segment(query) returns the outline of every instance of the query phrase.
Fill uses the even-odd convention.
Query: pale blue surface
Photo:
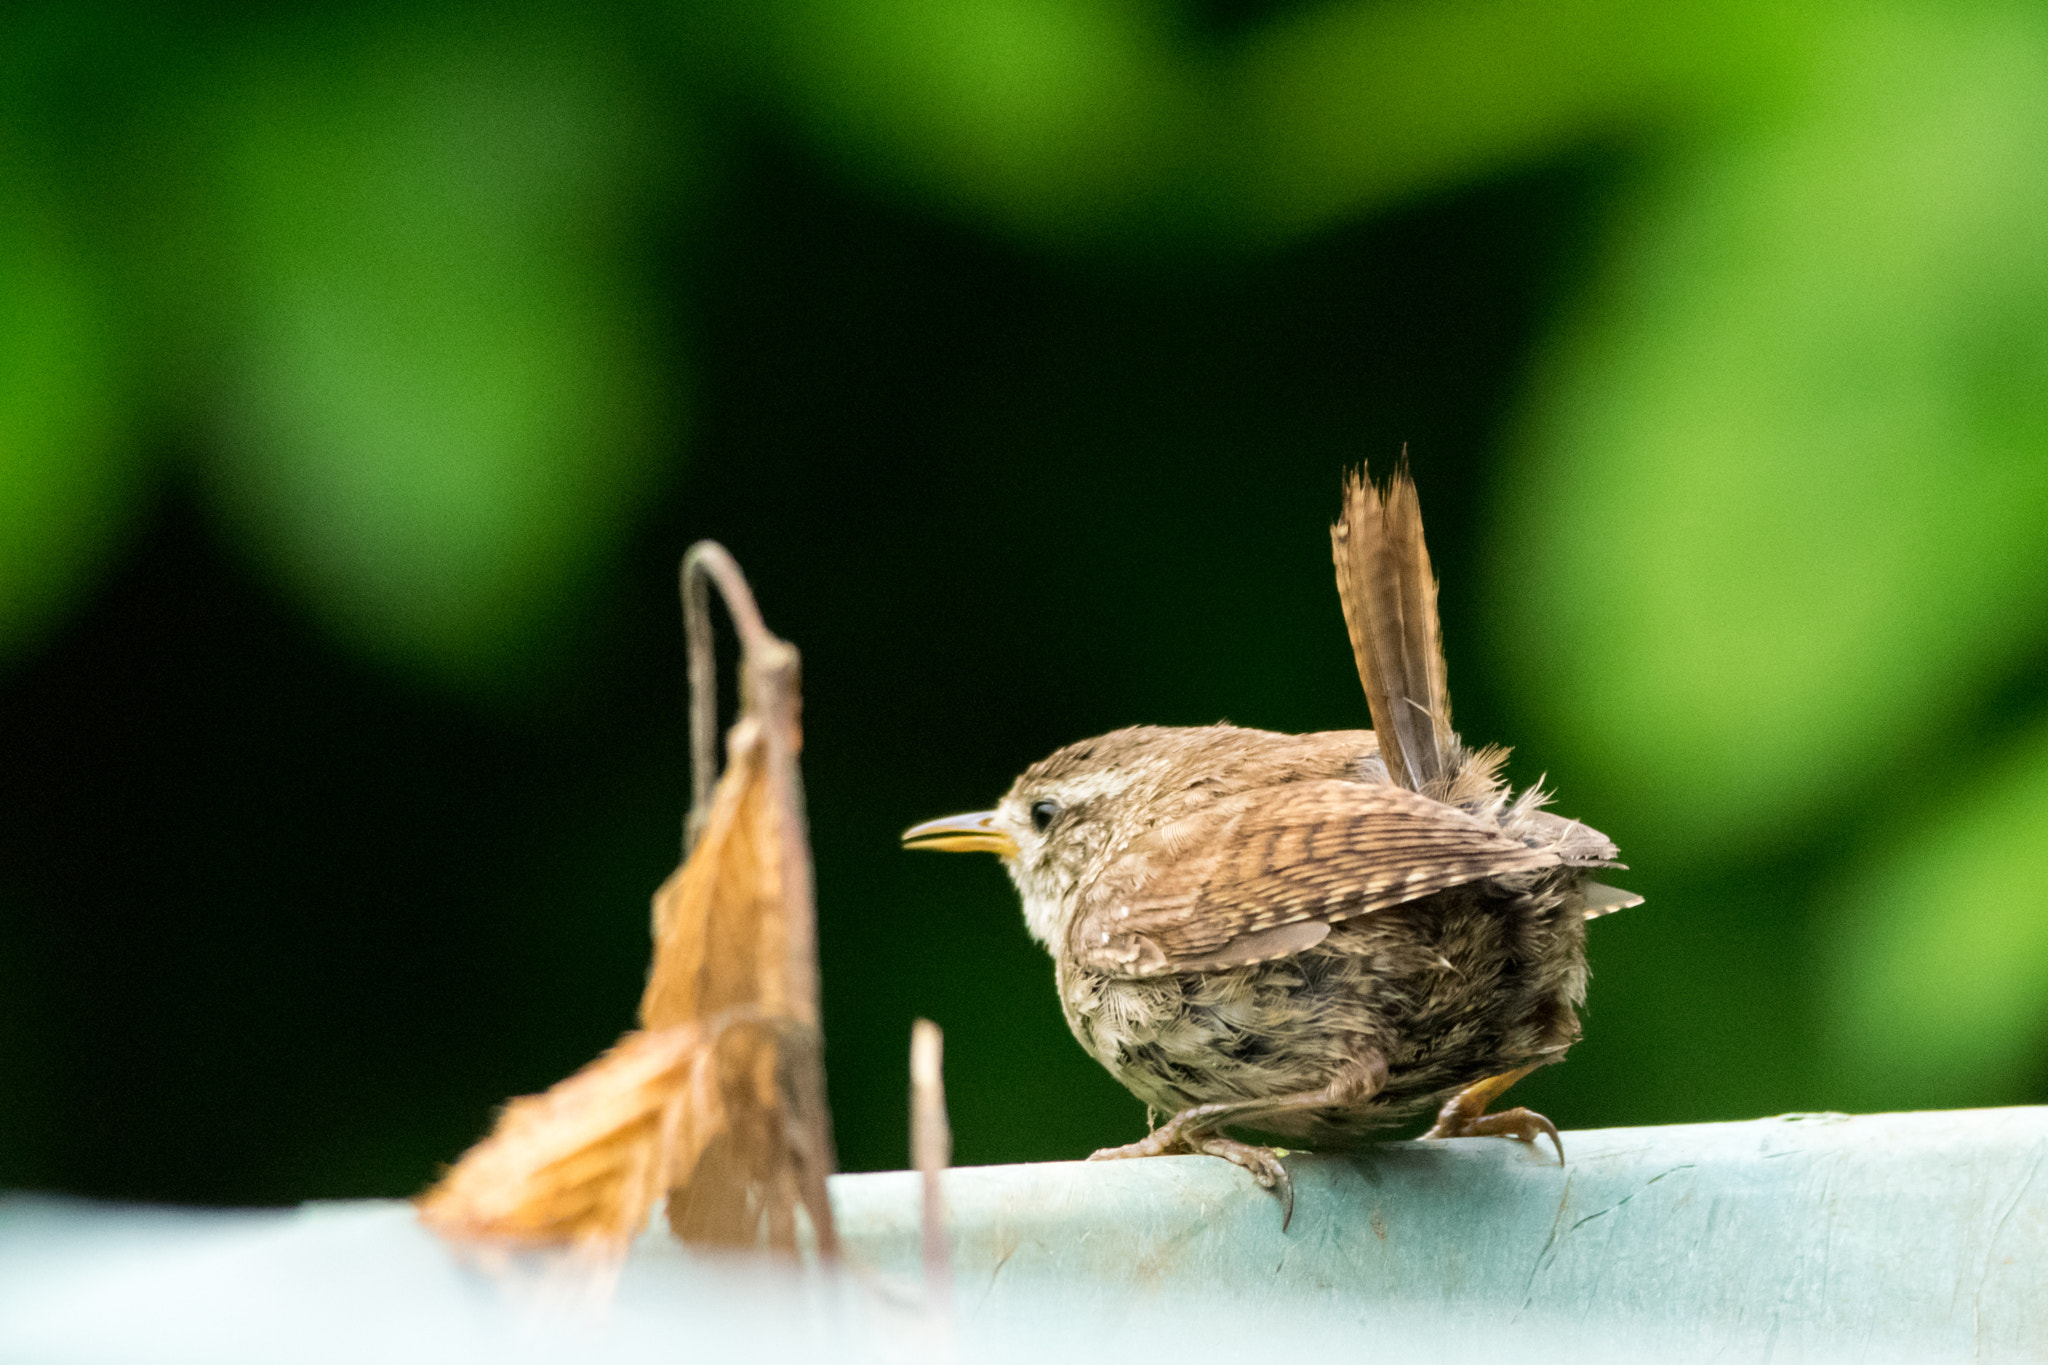
[[[955,1318],[948,1329],[917,1311],[915,1178],[900,1173],[836,1177],[833,1192],[857,1274],[835,1278],[689,1255],[656,1234],[636,1247],[604,1309],[558,1265],[530,1257],[493,1270],[458,1262],[396,1203],[327,1204],[283,1213],[171,1213],[19,1198],[0,1203],[0,1362],[347,1362],[1052,1359],[1143,1365],[1178,1354],[1273,1358],[1296,1349],[1349,1360],[1659,1361],[2039,1361],[2048,1342],[2048,1109],[2015,1109],[1567,1133],[1565,1168],[1503,1140],[1388,1144],[1349,1158],[1291,1157],[1299,1194],[1294,1225],[1282,1235],[1276,1203],[1233,1167],[1205,1158],[963,1169],[946,1176],[956,1240]]]

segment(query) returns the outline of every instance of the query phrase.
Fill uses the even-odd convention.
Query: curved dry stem
[[[692,799],[685,830],[685,857],[694,848],[719,772],[717,741],[717,694],[715,645],[709,602],[709,588],[715,583],[742,645],[742,672],[754,656],[784,644],[767,629],[745,577],[733,556],[720,543],[708,539],[692,544],[680,564],[679,577],[687,647],[688,708],[692,772]]]

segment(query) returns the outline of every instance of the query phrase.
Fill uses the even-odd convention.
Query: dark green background
[[[2017,10],[1834,15],[1760,60],[1742,44],[1686,57],[1746,12],[1707,8],[1649,34],[1602,8],[979,6],[973,20],[1037,35],[928,55],[932,13],[900,3],[726,11],[225,10],[173,33],[116,9],[15,19],[1,286],[26,321],[0,363],[0,570],[0,1184],[150,1200],[252,1203],[416,1191],[486,1128],[495,1104],[568,1075],[629,1026],[646,959],[646,897],[673,863],[687,785],[674,564],[690,540],[718,537],[747,567],[769,625],[802,649],[831,1095],[845,1167],[901,1164],[910,1019],[943,1024],[958,1161],[1068,1158],[1142,1132],[1143,1114],[1067,1037],[1038,951],[993,860],[903,855],[895,835],[914,820],[986,805],[1022,766],[1065,741],[1135,721],[1323,729],[1366,724],[1330,577],[1326,533],[1345,466],[1411,451],[1436,556],[1459,727],[1618,841],[1648,905],[1596,925],[1586,1042],[1517,1093],[1568,1128],[1818,1109],[2048,1100],[2043,709],[2047,300],[2024,232],[2048,158],[2023,129],[2048,99],[2048,32]],[[1132,141],[1069,87],[1134,31],[1187,81],[1289,42],[1333,87],[1445,88],[1442,113],[1355,111],[1355,144],[1266,179],[1245,148]],[[1953,120],[1953,143],[1897,127],[1869,114],[1913,97]],[[496,530],[459,519],[483,494],[537,488]],[[1910,180],[1919,153],[1981,171],[1960,188]],[[1561,113],[1544,62],[1581,82]]]

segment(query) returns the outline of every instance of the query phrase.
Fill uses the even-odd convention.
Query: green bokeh
[[[2048,612],[2048,261],[2038,242],[2048,203],[2048,28],[2032,10],[2004,14],[1874,19],[1839,34],[1791,98],[1660,163],[1614,219],[1609,262],[1530,383],[1528,452],[1506,493],[1496,579],[1502,646],[1571,772],[1594,775],[1630,809],[1636,848],[1659,859],[1725,860],[1781,851],[1864,797],[1865,784],[1931,761],[1986,693],[2042,645]]]
[[[1733,0],[1676,6],[1639,6],[1616,0],[1531,3],[1527,0],[1479,0],[1465,3],[1312,5],[1299,7],[1245,41],[1226,71],[1233,109],[1239,118],[1227,156],[1244,182],[1243,219],[1281,235],[1308,230],[1478,175],[1597,140],[1632,141],[1748,106],[1813,46],[1823,10],[1803,12]]]
[[[213,476],[240,533],[361,646],[434,671],[484,676],[538,647],[537,638],[616,551],[666,474],[680,369],[649,291],[649,246],[632,217],[656,192],[661,143],[689,132],[661,126],[630,55],[610,46],[611,34],[573,22],[491,21],[461,13],[385,23],[324,43],[315,64],[303,43],[256,52],[217,99],[222,141],[219,197],[196,207],[220,236],[219,268],[234,323],[227,413]]]
[[[138,453],[123,408],[116,356],[120,350],[102,293],[85,251],[28,197],[0,207],[0,416],[0,659],[21,655],[52,627],[116,546],[137,500]]]
[[[1201,153],[1208,119],[1200,65],[1175,50],[1172,11],[1164,5],[1076,0],[799,0],[758,13],[773,82],[807,132],[866,175],[883,174],[955,210],[1057,240],[1162,209],[1160,194],[1179,185],[1186,160]]]
[[[2043,913],[2043,887],[2048,885],[2048,732],[2037,729],[1968,784],[1936,788],[1950,800],[1882,825],[1864,867],[1837,890],[1826,919],[1833,950],[1824,1003],[1832,1022],[1830,1060],[1844,1104],[1931,1107],[2029,1101],[2048,1058],[2048,914]]]

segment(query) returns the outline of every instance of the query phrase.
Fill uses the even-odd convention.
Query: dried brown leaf
[[[502,1242],[528,1247],[565,1244],[597,1253],[621,1252],[646,1222],[677,1165],[690,1164],[724,1126],[718,1085],[710,1084],[712,1051],[705,1031],[688,1024],[664,1030],[629,1034],[601,1058],[543,1094],[514,1100],[505,1108],[493,1133],[474,1147],[419,1204],[422,1221],[440,1233],[459,1239]]]
[[[665,1194],[671,1228],[691,1244],[797,1250],[799,1209],[807,1213],[818,1250],[831,1256],[837,1247],[824,1183],[834,1160],[820,1055],[811,868],[796,760],[800,744],[797,651],[765,630],[740,571],[723,549],[705,541],[684,560],[683,592],[690,647],[694,791],[689,856],[654,896],[654,959],[640,1009],[644,1029],[547,1094],[512,1102],[492,1135],[470,1152],[420,1204],[428,1225],[457,1238],[621,1251]],[[741,712],[728,734],[726,770],[712,783],[714,714],[707,593],[716,584],[742,639]]]

